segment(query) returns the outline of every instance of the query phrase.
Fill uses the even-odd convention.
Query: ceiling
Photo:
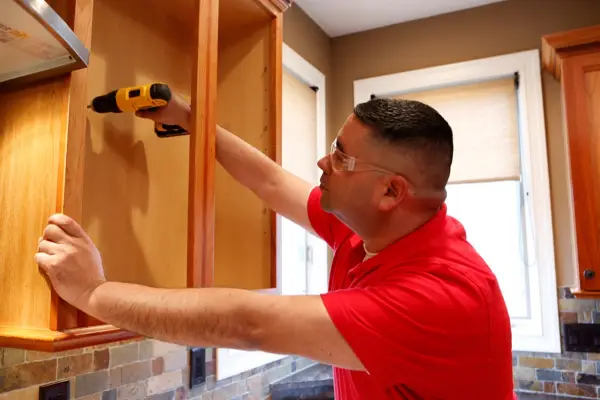
[[[308,15],[331,37],[335,37],[408,21],[480,6],[507,0],[296,0],[296,4]]]

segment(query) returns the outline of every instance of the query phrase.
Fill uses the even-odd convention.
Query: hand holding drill
[[[158,83],[154,83],[132,87],[122,88],[94,98],[88,108],[99,113],[115,113],[130,112],[139,117],[155,121],[155,133],[160,137],[167,137],[187,135],[190,127],[190,106],[181,97],[172,94],[170,89],[166,84]]]

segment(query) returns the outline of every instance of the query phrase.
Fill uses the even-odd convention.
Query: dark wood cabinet
[[[568,148],[576,243],[578,287],[574,291],[575,295],[581,297],[600,297],[600,25],[544,36],[542,42],[543,66],[561,82],[565,126]]]

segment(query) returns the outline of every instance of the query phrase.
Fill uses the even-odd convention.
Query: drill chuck
[[[123,112],[119,108],[117,102],[117,89],[104,95],[95,97],[89,106],[87,107],[98,113],[119,113]]]

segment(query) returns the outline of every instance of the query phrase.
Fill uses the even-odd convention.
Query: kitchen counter
[[[290,400],[294,399],[311,400],[333,400],[333,372],[331,367],[323,364],[316,364],[286,377],[270,385],[272,400]],[[569,396],[560,396],[551,394],[535,393],[525,393],[521,392],[517,394],[518,400],[582,400],[580,398]]]
[[[289,400],[293,399],[312,400],[333,400],[333,372],[331,367],[323,364],[317,364],[297,372],[270,385],[272,400]]]
[[[518,400],[582,400],[582,398],[580,397],[564,396],[560,396],[551,394],[533,393],[517,393]]]

